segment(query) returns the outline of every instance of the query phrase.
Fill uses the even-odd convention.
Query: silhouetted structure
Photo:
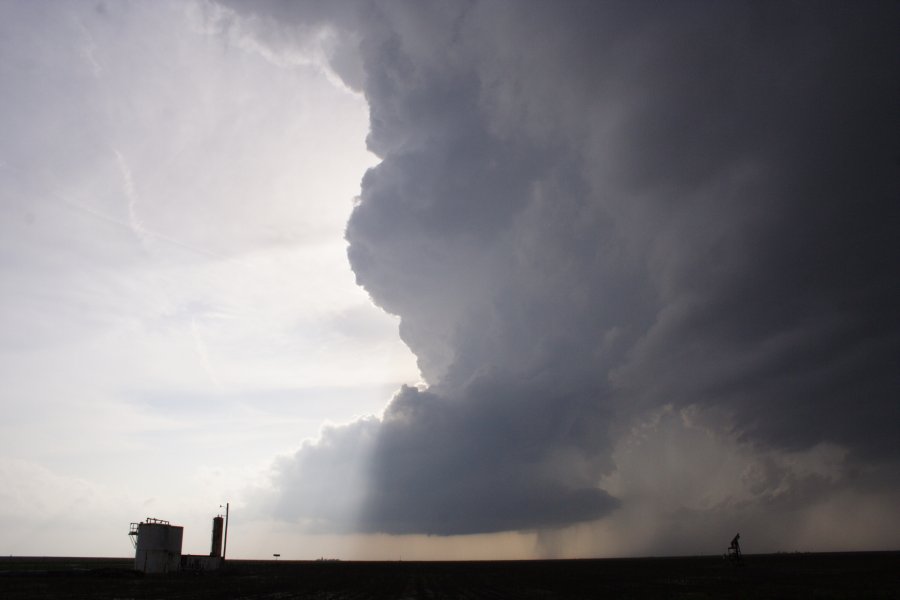
[[[728,557],[736,563],[740,563],[742,560],[742,555],[739,542],[740,536],[738,532],[732,540],[728,548]]]
[[[213,557],[218,557],[222,556],[222,547],[224,524],[224,519],[220,516],[216,516],[213,520],[212,536],[210,556]]]
[[[135,570],[147,573],[162,573],[175,572],[180,569],[183,531],[183,527],[171,525],[168,521],[147,517],[144,522],[130,524],[129,534],[132,538],[136,549],[134,566]]]
[[[203,571],[213,571],[222,568],[224,562],[223,539],[223,524],[224,520],[222,516],[218,515],[213,520],[211,543],[211,549],[208,556],[182,555],[181,566],[182,571],[202,572]]]
[[[223,534],[223,518],[219,515],[213,519],[212,541],[210,555],[182,555],[183,527],[171,525],[168,521],[149,517],[143,522],[130,524],[129,534],[136,549],[134,566],[135,570],[150,574],[163,574],[184,571],[209,571],[221,569],[224,563]]]

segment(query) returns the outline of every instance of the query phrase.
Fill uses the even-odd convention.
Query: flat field
[[[0,557],[0,598],[7,600],[45,598],[114,599],[328,599],[332,600],[371,599],[515,599],[674,598],[900,598],[900,552],[864,553],[783,554],[746,556],[743,566],[735,566],[718,557],[689,557],[583,560],[466,562],[367,562],[229,561],[225,570],[217,573],[146,576],[131,571],[132,559]]]

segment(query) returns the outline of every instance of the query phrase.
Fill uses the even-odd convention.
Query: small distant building
[[[202,555],[185,555],[181,557],[181,569],[184,571],[200,572],[213,571],[221,569],[224,561],[222,557],[214,557]]]
[[[143,522],[130,524],[129,533],[136,549],[134,570],[150,574],[161,574],[182,571],[211,571],[221,569],[224,563],[223,541],[224,521],[220,515],[213,519],[211,547],[210,555],[182,555],[183,527],[171,525],[168,521],[149,517]]]
[[[135,570],[150,574],[166,573],[179,571],[181,567],[183,531],[183,527],[170,525],[169,521],[148,517],[144,522],[130,524],[129,534],[133,540],[136,551],[135,558]]]
[[[181,562],[181,568],[185,571],[211,571],[220,569],[224,563],[223,552],[223,541],[224,519],[220,516],[216,516],[213,520],[211,547],[209,556],[199,555],[183,555]]]

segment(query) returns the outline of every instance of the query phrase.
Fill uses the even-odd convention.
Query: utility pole
[[[225,508],[226,508],[225,524],[224,539],[224,546],[222,554],[222,558],[224,562],[226,556],[227,550],[228,527],[229,517],[229,509],[230,503],[226,502]]]

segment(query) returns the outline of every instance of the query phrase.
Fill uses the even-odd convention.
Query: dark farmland
[[[900,598],[900,552],[862,553],[782,554],[747,556],[743,566],[733,566],[720,557],[695,557],[540,561],[456,562],[354,562],[230,561],[226,570],[215,574],[183,574],[164,576],[143,576],[130,570],[132,559],[0,557],[0,598],[11,600],[39,598],[128,599],[184,598],[237,599],[401,599],[702,598]]]

